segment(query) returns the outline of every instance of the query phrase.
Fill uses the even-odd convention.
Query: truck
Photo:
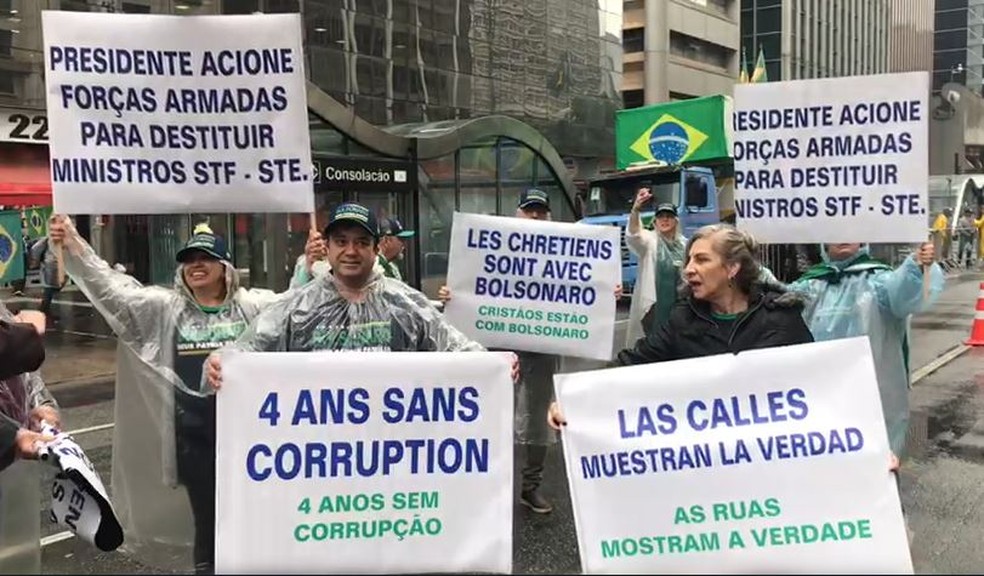
[[[636,280],[638,264],[636,256],[629,251],[624,240],[629,213],[638,189],[649,186],[654,198],[642,215],[643,225],[649,226],[657,205],[670,202],[677,207],[683,234],[686,238],[700,227],[721,221],[722,213],[733,210],[732,187],[733,176],[731,119],[733,102],[729,96],[715,95],[706,97],[658,104],[618,111],[615,120],[616,154],[616,171],[595,177],[588,182],[586,199],[581,203],[583,213],[580,222],[593,225],[619,226],[621,233],[622,286],[626,293],[632,292]]]

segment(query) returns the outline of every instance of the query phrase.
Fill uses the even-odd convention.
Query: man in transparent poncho
[[[380,274],[374,267],[377,260],[379,229],[376,218],[366,207],[356,204],[343,204],[333,209],[324,233],[331,274],[316,277],[302,287],[293,290],[259,315],[240,339],[222,350],[246,351],[483,351],[483,347],[452,327],[423,294],[399,281]],[[207,363],[207,379],[215,389],[221,386],[221,354],[212,354]]]
[[[215,443],[214,395],[200,387],[203,362],[209,352],[237,338],[263,307],[277,296],[271,291],[242,289],[224,239],[214,234],[206,225],[199,225],[186,245],[176,254],[178,264],[173,287],[143,286],[139,281],[113,269],[81,238],[68,218],[57,214],[48,226],[51,241],[64,244],[64,269],[119,337],[113,449],[112,496],[127,538],[126,550],[136,553],[142,562],[173,568],[176,558],[186,553],[191,543],[196,573],[211,573],[214,569]],[[184,486],[187,496],[174,488]],[[193,544],[188,538],[193,529]]]

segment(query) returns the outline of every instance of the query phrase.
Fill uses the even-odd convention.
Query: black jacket
[[[42,338],[32,325],[15,323],[0,320],[0,380],[27,372],[31,372],[39,368],[45,357],[45,353]]]
[[[756,285],[748,310],[729,326],[723,327],[713,319],[709,304],[688,295],[678,301],[672,310],[668,322],[637,341],[634,347],[619,352],[612,365],[621,366],[667,361],[739,352],[748,350],[814,342],[813,337],[802,317],[804,302],[802,296],[773,285]]]

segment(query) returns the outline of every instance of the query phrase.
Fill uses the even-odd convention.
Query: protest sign
[[[592,226],[460,213],[454,213],[447,280],[453,299],[445,306],[445,314],[454,326],[473,339],[489,347],[539,352],[605,360],[611,358],[616,307],[614,291],[621,278],[619,228]]]
[[[313,212],[313,183],[299,14],[216,16],[133,15],[43,11],[43,22],[52,186],[55,211],[68,213]]]
[[[512,572],[513,457],[511,355],[504,353],[346,353],[292,353],[230,354],[223,355],[223,388],[218,396],[216,572],[321,573],[365,573]]]
[[[736,85],[734,122],[735,202],[738,226],[764,242],[781,243],[846,242],[925,242],[928,228],[928,161],[929,81],[927,72],[907,73]]]
[[[912,568],[896,482],[889,470],[889,447],[868,339],[864,337],[671,362],[555,376],[557,397],[568,423],[562,434],[582,564],[585,572],[642,573],[792,573],[912,573]]]
[[[100,477],[80,446],[67,434],[63,434],[46,422],[41,431],[57,439],[39,449],[40,459],[51,464],[58,470],[51,487],[51,503],[50,518],[55,523],[65,526],[85,541],[103,551],[115,551],[124,541],[123,531]]]

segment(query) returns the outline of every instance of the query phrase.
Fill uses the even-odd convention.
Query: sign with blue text
[[[603,360],[611,359],[616,311],[615,290],[621,279],[619,229],[615,227],[562,223],[528,219],[455,213],[452,227],[447,284],[453,298],[445,305],[445,315],[454,326],[471,338],[488,347],[537,352]]]
[[[511,573],[512,564],[513,458],[512,354],[489,352],[447,353],[294,353],[228,353],[223,356],[223,387],[217,398],[217,434],[216,573]]]
[[[862,242],[924,242],[928,231],[928,173],[929,72],[906,73],[735,85],[734,120],[735,205],[738,226],[767,243]]]
[[[218,212],[313,212],[313,183],[300,14],[209,16],[137,15],[43,11],[42,16],[45,56],[50,159],[54,209],[62,213],[100,214]]]
[[[890,452],[868,338],[864,337],[661,363],[555,376],[556,396],[568,423],[563,432],[564,449],[582,565],[585,573],[909,573],[913,571],[896,481],[889,468]]]

